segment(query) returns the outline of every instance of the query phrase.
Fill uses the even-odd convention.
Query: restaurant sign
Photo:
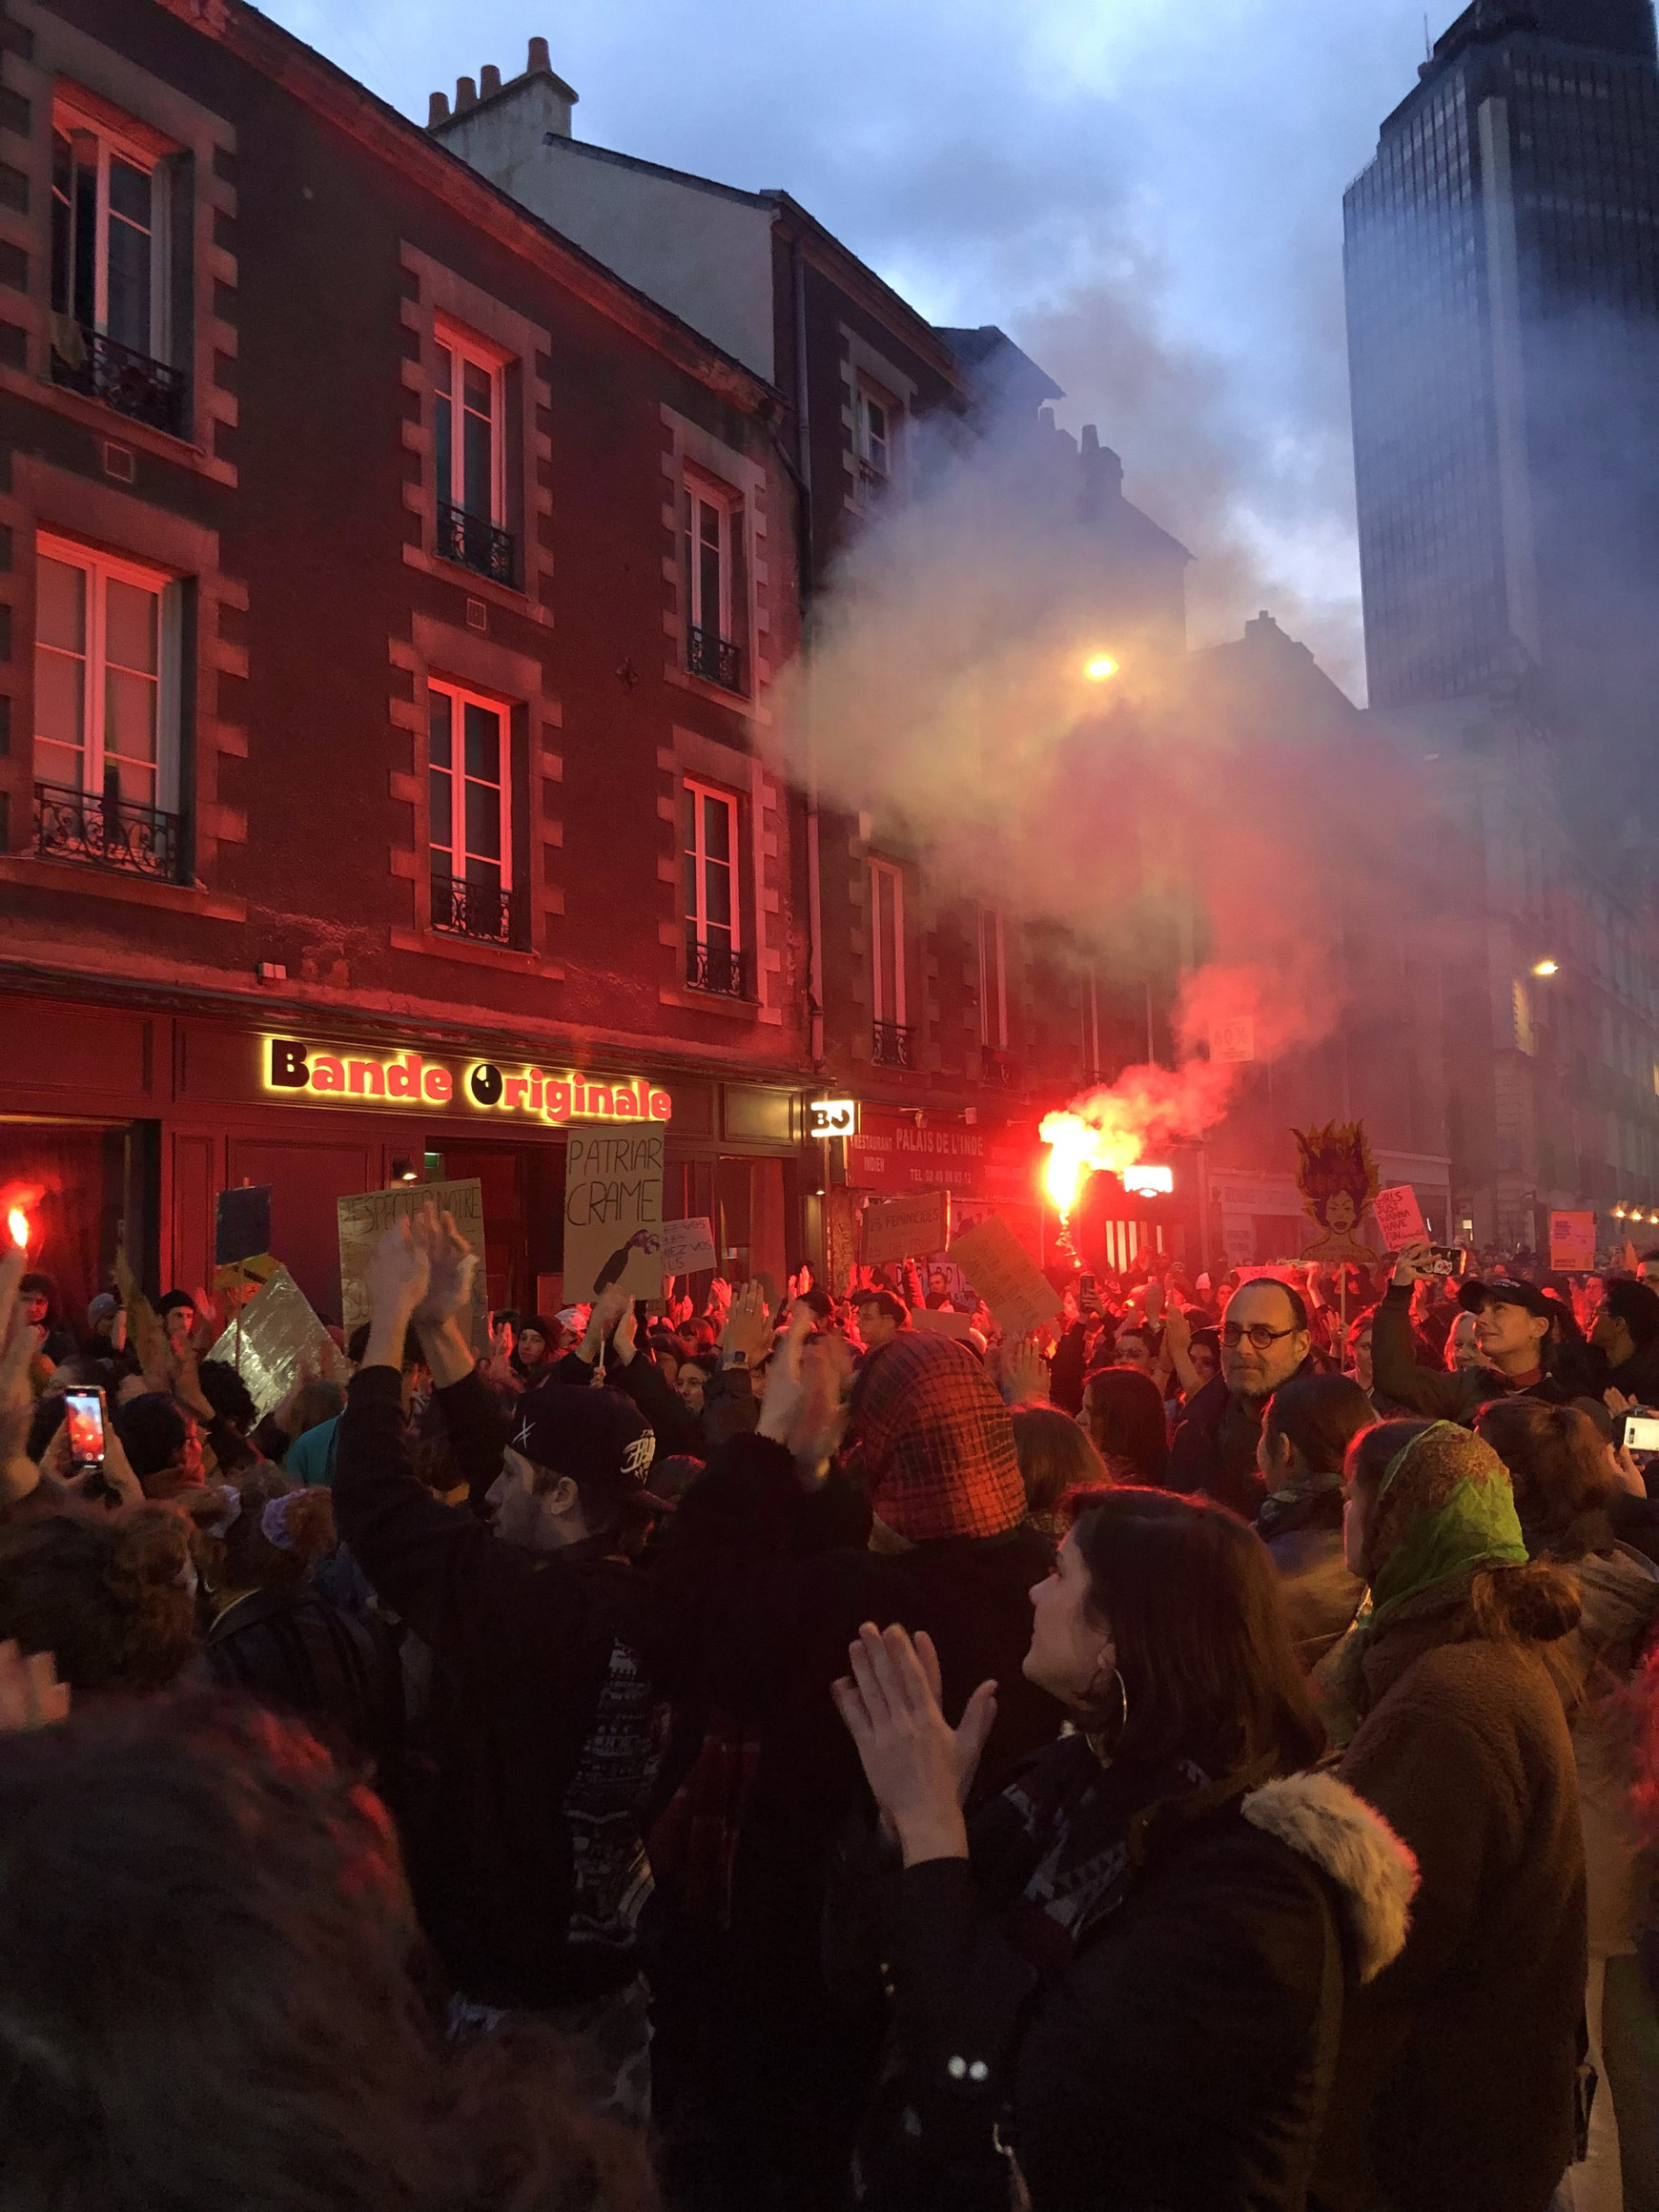
[[[847,1138],[847,1181],[853,1188],[891,1194],[943,1188],[964,1197],[1015,1203],[1035,1197],[1038,1145],[1033,1126],[993,1128],[957,1123],[919,1124],[912,1114],[865,1107],[858,1135]]]
[[[549,1073],[537,1066],[512,1067],[482,1059],[466,1060],[460,1070],[411,1049],[386,1055],[349,1054],[293,1037],[267,1036],[261,1043],[263,1086],[272,1096],[308,1104],[395,1105],[447,1109],[455,1105],[514,1118],[525,1118],[558,1125],[579,1120],[667,1122],[672,1115],[671,1094],[637,1076],[603,1079],[579,1072]]]

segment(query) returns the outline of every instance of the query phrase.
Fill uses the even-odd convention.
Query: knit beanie
[[[866,1359],[853,1391],[850,1425],[852,1444],[861,1462],[872,1510],[892,1530],[912,1543],[952,1536],[995,1537],[1011,1531],[1027,1516],[1010,1411],[977,1361],[958,1343],[946,1337],[907,1329]]]

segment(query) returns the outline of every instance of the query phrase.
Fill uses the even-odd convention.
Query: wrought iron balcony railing
[[[686,945],[686,984],[689,989],[735,999],[750,999],[753,995],[751,984],[751,955],[747,952],[689,939]]]
[[[872,1024],[872,1062],[878,1066],[912,1071],[915,1065],[914,1049],[915,1033],[913,1027],[879,1019]]]
[[[721,638],[715,632],[690,625],[687,629],[687,668],[692,675],[735,693],[743,693],[743,650],[736,645]]]
[[[113,791],[101,795],[68,787],[37,783],[34,789],[35,849],[41,855],[143,875],[158,881],[177,881],[179,870],[179,822],[175,815],[122,800]]]
[[[97,399],[122,415],[176,437],[184,437],[188,380],[183,373],[92,329],[55,317],[51,371],[53,382]]]
[[[493,886],[436,872],[431,877],[431,919],[433,929],[481,942],[510,947],[518,942],[520,903],[515,893]]]
[[[511,588],[516,587],[516,543],[512,534],[442,500],[437,504],[439,556]]]

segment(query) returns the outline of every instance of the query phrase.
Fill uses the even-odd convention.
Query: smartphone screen
[[[67,1417],[72,1463],[82,1468],[102,1464],[105,1455],[103,1394],[93,1392],[71,1392],[66,1395]]]
[[[1659,1417],[1644,1413],[1632,1413],[1624,1416],[1624,1446],[1633,1452],[1659,1453]]]
[[[1097,1287],[1096,1278],[1093,1273],[1084,1272],[1079,1277],[1079,1296],[1086,1297],[1094,1295]]]

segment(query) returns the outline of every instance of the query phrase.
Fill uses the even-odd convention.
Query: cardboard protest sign
[[[922,1308],[911,1312],[911,1324],[925,1333],[938,1334],[959,1341],[967,1339],[972,1333],[973,1324],[969,1317],[949,1309],[933,1309]]]
[[[937,1189],[870,1202],[864,1211],[862,1226],[862,1258],[865,1265],[876,1265],[943,1251],[950,1240],[950,1193],[945,1189]]]
[[[1549,1219],[1550,1269],[1559,1272],[1588,1271],[1594,1269],[1596,1253],[1596,1214],[1592,1211],[1552,1211]]]
[[[1015,1336],[1042,1326],[1061,1314],[1061,1300],[1005,1220],[993,1214],[958,1237],[949,1250],[1007,1335]]]
[[[1407,1184],[1380,1189],[1373,1201],[1373,1213],[1386,1248],[1397,1253],[1407,1243],[1425,1239],[1429,1233],[1413,1187]]]
[[[660,1301],[663,1289],[663,1189],[665,1139],[663,1129],[628,1124],[572,1124],[568,1141],[564,1208],[563,1294],[568,1302],[589,1300],[618,1281],[631,1296]]]
[[[339,1380],[344,1381],[345,1365],[323,1326],[286,1269],[278,1264],[215,1343],[209,1356],[236,1367],[248,1388],[260,1420],[280,1405],[300,1380],[334,1374],[338,1362]]]
[[[698,1218],[665,1221],[662,1225],[662,1273],[665,1278],[681,1276],[718,1266],[718,1258],[709,1218]]]
[[[272,1185],[250,1185],[220,1191],[215,1199],[215,1265],[223,1266],[270,1252],[272,1244]]]
[[[479,1260],[473,1285],[473,1305],[468,1338],[475,1350],[482,1350],[487,1339],[483,1211],[480,1179],[406,1184],[340,1198],[337,1202],[339,1239],[342,1320],[346,1335],[371,1317],[362,1282],[366,1264],[380,1238],[398,1220],[414,1216],[428,1202],[448,1213]]]

